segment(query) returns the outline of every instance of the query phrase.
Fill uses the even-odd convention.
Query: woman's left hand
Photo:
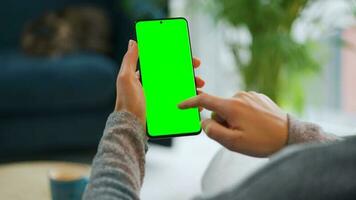
[[[116,85],[117,89],[116,94],[116,100],[115,111],[127,111],[135,115],[145,127],[146,119],[146,107],[144,95],[143,91],[142,86],[139,79],[139,73],[136,73],[138,56],[138,49],[137,44],[134,40],[130,40],[128,45],[128,49],[126,53],[123,58],[119,74],[118,75]],[[201,78],[195,76],[195,80],[197,88],[202,88],[205,83]],[[200,60],[196,58],[193,58],[193,64],[194,68],[198,68],[200,65]]]

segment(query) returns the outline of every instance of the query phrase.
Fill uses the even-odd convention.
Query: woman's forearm
[[[83,199],[139,199],[139,193],[142,183],[144,175],[145,151],[147,146],[146,139],[143,127],[135,116],[127,112],[114,112],[109,117],[105,128],[104,133],[99,145],[97,153],[93,161],[90,179],[89,183],[84,194]]]
[[[290,115],[288,115],[288,144],[294,144],[310,142],[328,142],[332,141],[341,140],[342,138],[331,134],[325,133],[321,127],[315,124],[308,122],[304,122],[297,119],[296,119]]]

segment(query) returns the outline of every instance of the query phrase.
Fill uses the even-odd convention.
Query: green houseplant
[[[254,90],[265,94],[284,107],[288,107],[300,112],[302,111],[304,103],[303,83],[302,82],[304,76],[319,69],[319,65],[316,61],[311,53],[310,42],[300,43],[296,42],[291,33],[293,24],[311,0],[215,0],[214,3],[218,11],[217,15],[219,19],[225,20],[234,27],[239,28],[243,27],[249,32],[251,39],[250,44],[243,48],[248,50],[250,56],[248,60],[242,59],[241,52],[242,48],[241,44],[235,42],[229,44],[243,80],[244,84],[246,90]]]

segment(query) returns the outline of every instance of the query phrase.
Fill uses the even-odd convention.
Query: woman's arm
[[[115,110],[109,117],[105,128],[104,133],[99,145],[97,153],[93,161],[90,180],[83,197],[85,200],[92,199],[139,199],[139,193],[142,183],[144,175],[145,154],[147,138],[145,133],[146,115],[146,106],[142,86],[136,72],[138,56],[138,50],[136,41],[129,40],[128,50],[123,58],[116,84],[116,101]],[[197,88],[204,87],[204,81],[198,77],[195,77]],[[194,68],[198,68],[200,64],[200,60],[193,57],[193,64]]]
[[[293,144],[312,142],[330,142],[338,140],[342,140],[342,138],[331,134],[325,133],[321,127],[315,124],[308,122],[304,122],[299,120],[295,118],[290,115],[288,115],[288,139],[287,141],[288,145]]]
[[[92,165],[92,171],[89,183],[83,197],[85,199],[139,199],[139,193],[144,174],[144,170],[146,137],[143,124],[146,124],[145,109],[145,101],[142,86],[135,72],[137,67],[138,53],[137,45],[135,41],[130,40],[127,51],[122,61],[116,85],[116,98],[115,111],[109,117],[105,128],[104,133],[99,145],[98,150]]]
[[[96,199],[139,199],[139,193],[142,183],[144,175],[145,153],[146,145],[147,140],[144,133],[144,129],[137,117],[128,112],[113,112],[108,119],[104,133],[99,145],[97,153],[93,161],[90,179],[90,181],[85,191],[83,199],[87,200]]]

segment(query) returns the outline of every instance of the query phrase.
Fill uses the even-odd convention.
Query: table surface
[[[45,161],[38,161],[34,162],[25,162],[15,163],[0,165],[0,199],[23,200],[50,200],[50,192],[48,175],[48,171],[60,167],[70,167],[77,170],[83,170],[83,173],[89,174],[90,167],[89,165],[74,163],[65,162]]]

